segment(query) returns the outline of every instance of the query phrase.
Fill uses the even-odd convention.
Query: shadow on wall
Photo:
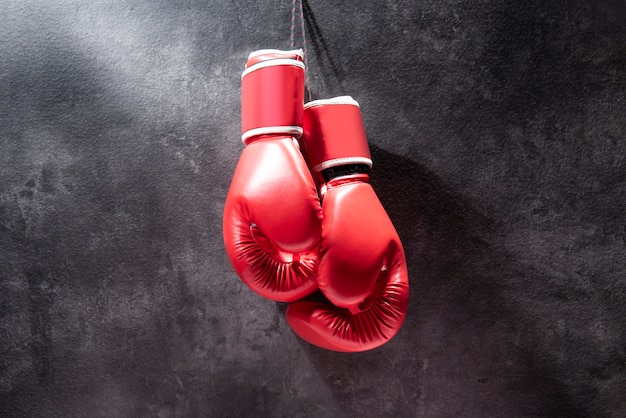
[[[400,235],[406,252],[411,284],[409,314],[399,334],[387,344],[373,351],[349,354],[326,351],[301,342],[315,367],[347,414],[358,416],[428,416],[443,415],[482,416],[488,410],[490,416],[581,416],[587,412],[589,399],[573,399],[546,357],[537,348],[525,314],[509,291],[506,277],[517,274],[506,270],[511,261],[495,244],[498,240],[498,225],[473,209],[432,173],[414,162],[371,145],[374,166],[372,184]],[[518,273],[516,280],[523,280],[523,274]]]

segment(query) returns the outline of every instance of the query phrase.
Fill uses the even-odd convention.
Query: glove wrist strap
[[[248,61],[248,66],[242,74],[242,141],[246,144],[258,136],[275,134],[292,136],[298,139],[302,134],[302,127],[304,92],[304,65],[296,51],[285,51],[284,54],[275,50],[263,50],[252,54]]]
[[[335,98],[310,102],[304,105],[303,134],[302,140],[304,151],[309,167],[316,172],[326,171],[332,168],[349,167],[360,165],[371,167],[372,163],[370,152],[361,113],[358,103],[348,96],[343,96]]]

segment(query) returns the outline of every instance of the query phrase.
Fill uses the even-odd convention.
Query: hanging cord
[[[291,3],[291,14],[290,35],[290,40],[289,49],[293,49],[295,45],[295,25],[296,9],[296,5],[297,1],[296,0],[292,0]]]
[[[303,8],[303,0],[291,0],[291,13],[290,36],[290,49],[295,48],[295,37],[296,15],[297,13],[300,21],[303,56],[303,62],[305,66],[305,78],[304,83],[309,102],[311,97],[309,82],[309,75],[307,61],[307,46],[305,30],[305,24]]]

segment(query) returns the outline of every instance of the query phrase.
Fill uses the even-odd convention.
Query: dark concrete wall
[[[283,319],[284,307],[255,295],[238,280],[225,255],[221,234],[222,211],[231,176],[242,147],[240,140],[240,75],[248,52],[261,48],[288,48],[291,4],[287,1],[22,1],[0,2],[0,406],[0,416],[421,417],[626,417],[626,262],[625,7],[623,1],[308,1],[307,6],[307,54],[312,98],[348,94],[360,101],[374,157],[373,184],[406,246],[411,282],[410,312],[401,332],[389,344],[366,354],[338,354],[311,347],[294,336]]]

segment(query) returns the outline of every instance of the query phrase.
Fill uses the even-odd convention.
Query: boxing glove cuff
[[[336,98],[312,101],[304,105],[303,128],[303,135],[302,142],[309,166],[313,171],[318,172],[334,167],[355,164],[361,164],[371,167],[372,162],[367,139],[358,102],[349,96],[341,96]]]
[[[304,95],[304,65],[299,59],[298,51],[286,51],[281,56],[280,51],[270,50],[262,50],[256,54],[252,52],[250,60],[253,64],[247,67],[242,74],[242,141],[247,144],[254,139],[264,135],[287,135],[299,138],[302,134],[303,107]]]

